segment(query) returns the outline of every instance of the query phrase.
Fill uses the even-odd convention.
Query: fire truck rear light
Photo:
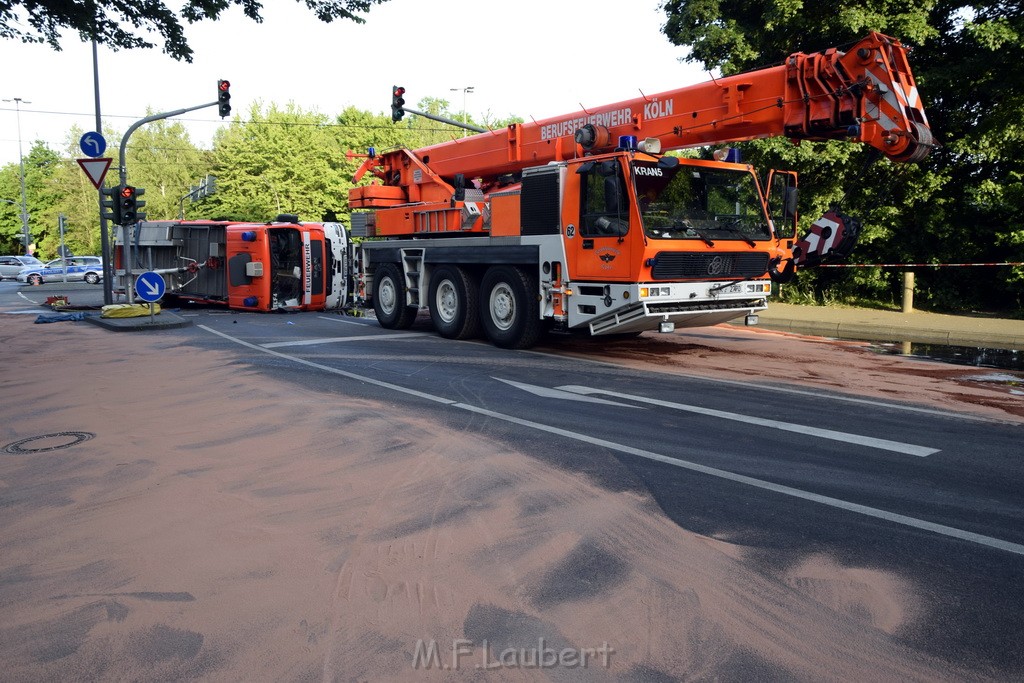
[[[647,138],[638,144],[639,151],[651,154],[661,154],[662,148],[660,140],[656,138]]]

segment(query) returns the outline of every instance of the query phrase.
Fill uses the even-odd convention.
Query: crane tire
[[[479,306],[481,322],[487,337],[495,346],[511,349],[526,349],[536,344],[543,332],[539,313],[539,302],[534,281],[523,269],[507,265],[491,266],[485,274],[481,283]]]
[[[407,295],[407,289],[404,277],[398,265],[391,263],[387,263],[379,265],[374,273],[373,290],[373,307],[378,322],[384,329],[408,329],[415,320],[417,308],[406,305]]]
[[[434,269],[430,277],[429,300],[430,317],[435,328],[441,336],[451,339],[470,339],[480,335],[480,320],[478,299],[479,293],[479,285],[467,269],[455,266],[443,265]]]

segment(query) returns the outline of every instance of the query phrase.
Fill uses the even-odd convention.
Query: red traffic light
[[[230,87],[230,83],[228,80],[220,79],[217,84],[218,90],[218,113],[222,118],[230,116],[231,111],[230,98],[231,100]]]
[[[126,186],[121,189],[120,193],[121,197],[127,199],[133,197],[135,193],[135,188],[130,186]]]

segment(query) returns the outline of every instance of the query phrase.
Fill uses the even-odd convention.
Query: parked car
[[[42,267],[43,263],[33,256],[6,255],[0,257],[0,280],[9,279],[14,280],[22,269],[26,267]]]
[[[90,284],[98,284],[102,279],[103,273],[102,260],[99,256],[76,256],[65,259],[57,259],[44,264],[22,268],[15,278],[22,283],[37,285],[46,282],[62,282],[64,278],[64,263],[67,267],[67,282],[84,281]]]

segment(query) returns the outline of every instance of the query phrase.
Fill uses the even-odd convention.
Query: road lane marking
[[[252,343],[216,330],[205,325],[197,325],[197,327],[239,345],[264,353],[295,362],[295,363],[368,384],[403,393],[446,405],[453,405],[455,401],[409,388],[356,374],[299,357],[290,355]]]
[[[323,338],[317,338],[267,343],[259,346],[266,349],[288,347],[305,346],[343,342],[372,340],[395,339],[411,339],[416,337],[427,336],[425,333],[397,333],[395,334],[379,334],[355,336]]]
[[[597,398],[583,394],[545,387],[517,382],[496,377],[491,378],[540,397],[579,402],[586,402],[638,409],[638,406]]]
[[[663,371],[655,367],[645,371],[664,375],[708,383],[732,385],[743,388],[755,387],[764,390],[865,405],[873,407],[932,415],[945,418],[951,418],[972,421],[1019,425],[1019,422],[997,417],[929,408],[920,406],[896,403],[841,394],[830,394],[774,383],[760,382],[748,380],[732,380],[724,378],[671,371]],[[527,350],[522,353],[532,354],[547,358],[568,358],[585,363],[589,363],[621,370],[625,366],[609,361],[585,357],[575,354],[564,354],[533,350]]]
[[[826,439],[865,446],[924,458],[940,451],[938,449],[838,431],[762,418],[667,401],[575,385],[567,385],[555,388],[563,391],[587,395],[598,394],[623,399],[729,420]]]
[[[613,450],[729,481],[795,498],[929,532],[1017,554],[1024,555],[1024,545],[928,521],[819,494],[667,456],[579,433],[519,418],[463,403],[455,403],[451,406],[481,415]]]
[[[356,320],[350,320],[346,318],[338,316],[317,316],[318,319],[326,320],[336,322],[348,324],[365,326],[369,326],[370,323],[366,322],[359,322]],[[365,320],[365,318],[361,318],[358,320]]]
[[[236,344],[262,353],[289,360],[301,365],[451,407],[529,428],[650,460],[667,464],[728,481],[823,505],[960,540],[1024,556],[1024,545],[879,509],[866,506],[683,460],[512,416],[448,399],[428,393],[359,375],[309,360],[262,347],[203,325],[197,327]]]

